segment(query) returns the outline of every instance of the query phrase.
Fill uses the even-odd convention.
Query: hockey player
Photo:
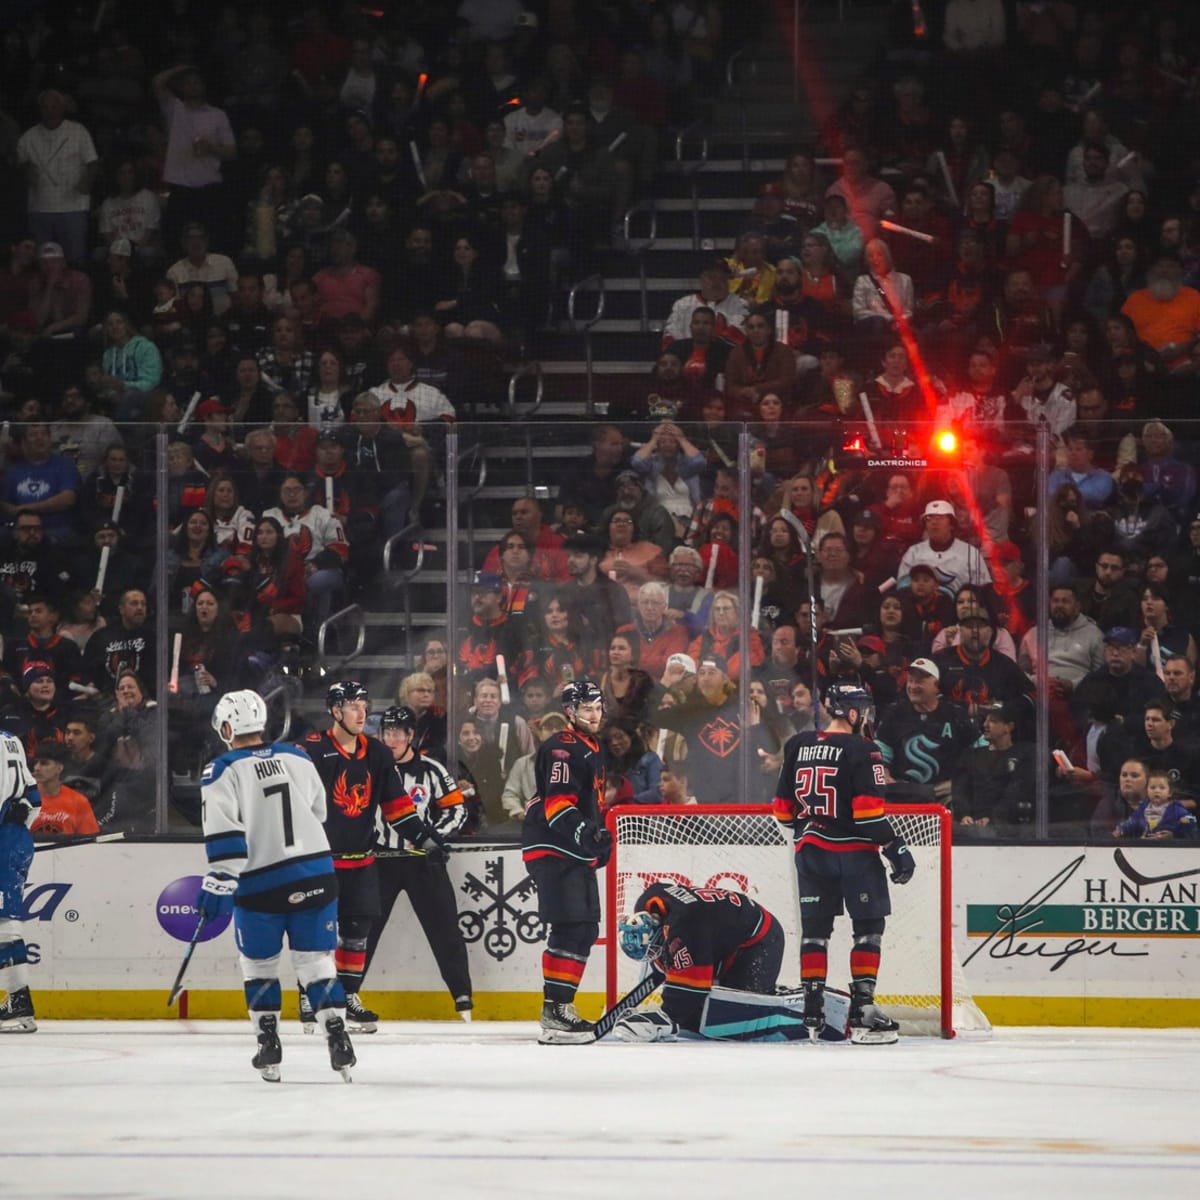
[[[33,855],[33,839],[30,828],[38,816],[40,801],[35,793],[29,795],[35,784],[21,741],[13,733],[0,730],[0,888],[0,990],[7,994],[0,1008],[0,1033],[30,1033],[36,1031],[35,1013],[26,978],[27,950],[20,923],[24,918],[23,899],[24,886]]]
[[[544,999],[539,1040],[541,1044],[582,1043],[593,1041],[593,1024],[579,1017],[573,1002],[591,950],[599,934],[600,907],[596,871],[607,864],[612,848],[612,836],[601,822],[600,805],[605,789],[605,773],[597,734],[605,717],[603,695],[596,683],[584,679],[565,685],[559,698],[569,723],[567,729],[549,736],[537,749],[534,767],[536,793],[527,808],[523,829],[523,859],[538,890],[538,916],[548,927],[547,947],[543,954]]]
[[[404,792],[410,796],[434,843],[423,852],[416,852],[380,818],[376,823],[381,916],[372,926],[368,941],[364,977],[368,972],[380,938],[400,893],[406,892],[458,1012],[466,1022],[470,1020],[473,1003],[467,952],[459,926],[454,890],[447,871],[445,842],[463,828],[467,814],[463,795],[445,767],[417,751],[414,741],[418,720],[415,712],[406,706],[388,707],[381,719],[379,737],[390,752]]]
[[[776,818],[794,831],[801,917],[801,978],[805,996],[805,1020],[815,1034],[823,1026],[828,944],[836,917],[848,910],[852,922],[850,1040],[859,1044],[896,1042],[898,1025],[873,1004],[885,918],[891,913],[886,876],[879,858],[880,847],[892,866],[891,880],[899,885],[909,882],[915,869],[914,859],[887,819],[883,797],[886,780],[881,754],[869,740],[874,715],[873,700],[864,689],[837,683],[828,690],[824,703],[831,722],[824,732],[802,731],[787,742],[773,806]]]
[[[435,846],[393,767],[392,756],[378,741],[365,737],[363,731],[369,711],[369,693],[358,681],[347,680],[334,683],[327,692],[326,707],[334,722],[327,731],[309,734],[302,744],[320,774],[329,801],[325,823],[338,880],[338,939],[335,957],[339,979],[345,992],[348,1021],[353,1031],[375,1032],[379,1016],[363,1006],[359,997],[371,924],[380,917],[380,898],[375,853],[377,816],[418,849]],[[314,1021],[301,997],[301,1020],[310,1031]]]
[[[627,956],[648,965],[658,980],[665,980],[661,1009],[644,1009],[627,1013],[614,1025],[613,1034],[624,1041],[657,1042],[674,1040],[680,1028],[709,1039],[748,1041],[809,1041],[811,1032],[804,1019],[802,991],[776,991],[776,983],[784,949],[783,931],[771,913],[744,894],[713,888],[698,889],[660,881],[646,889],[636,903],[635,912],[619,921],[620,947]],[[825,1026],[820,1032],[821,1040],[846,1040],[850,996],[832,989],[826,992]]]
[[[232,911],[248,1009],[259,1045],[251,1064],[270,1082],[281,1079],[282,1047],[277,1033],[281,1007],[280,957],[285,933],[296,974],[328,1041],[331,1065],[348,1081],[356,1059],[345,1025],[345,996],[335,968],[337,881],[325,831],[326,797],[319,777],[305,754],[289,743],[264,744],[267,707],[257,692],[246,690],[227,693],[215,706],[211,724],[229,751],[206,765],[201,778],[203,824],[209,868],[195,905],[203,920],[214,921]]]

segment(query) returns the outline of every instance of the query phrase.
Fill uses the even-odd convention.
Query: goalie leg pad
[[[619,1040],[627,1042],[642,1042],[646,1043],[675,1041],[678,1031],[678,1026],[667,1014],[661,1011],[651,1009],[643,1012],[632,1012],[621,1018],[613,1028],[613,1035]]]
[[[810,1033],[804,1022],[804,996],[801,991],[783,995],[767,995],[714,987],[706,1000],[699,1033],[709,1039],[745,1041],[809,1041]],[[850,996],[833,988],[825,991],[825,1027],[820,1034],[821,1040],[844,1041],[849,1019]]]

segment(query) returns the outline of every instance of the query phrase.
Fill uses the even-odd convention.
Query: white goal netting
[[[615,841],[606,908],[609,1002],[628,991],[639,979],[639,965],[620,953],[616,927],[621,915],[631,911],[642,889],[663,878],[695,887],[713,887],[744,892],[769,909],[783,924],[787,941],[780,986],[799,986],[799,912],[792,843],[766,806],[651,806],[615,809],[609,819]],[[905,886],[890,885],[893,911],[885,932],[877,996],[880,1004],[898,1020],[904,1033],[950,1036],[954,1030],[985,1030],[991,1027],[969,993],[953,944],[951,930],[949,816],[936,805],[904,805],[888,807],[889,818],[912,850],[917,866],[913,880]],[[829,985],[849,988],[850,918],[838,919],[829,955]]]

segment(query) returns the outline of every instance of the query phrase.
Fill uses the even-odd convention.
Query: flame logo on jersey
[[[338,777],[334,784],[332,795],[333,802],[346,816],[352,818],[360,816],[366,811],[371,801],[371,782],[369,778],[361,784],[347,785],[345,770]]]

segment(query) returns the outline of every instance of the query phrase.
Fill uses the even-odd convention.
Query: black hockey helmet
[[[341,680],[331,685],[327,692],[326,701],[326,708],[330,713],[336,707],[341,707],[347,702],[360,700],[369,702],[370,697],[367,688],[359,682],[354,680]]]
[[[851,712],[856,713],[856,720],[851,723],[855,733],[863,733],[869,737],[868,731],[874,726],[875,710],[873,697],[867,689],[860,685],[848,683],[835,683],[828,688],[825,694],[823,703],[829,715],[849,721]]]
[[[382,714],[380,725],[381,732],[391,729],[402,729],[410,733],[414,731],[417,723],[417,716],[411,708],[402,706],[391,706]]]
[[[575,708],[582,704],[600,701],[603,705],[603,694],[601,690],[595,683],[585,679],[572,682],[565,686],[560,695],[560,702],[564,710],[568,708]]]

